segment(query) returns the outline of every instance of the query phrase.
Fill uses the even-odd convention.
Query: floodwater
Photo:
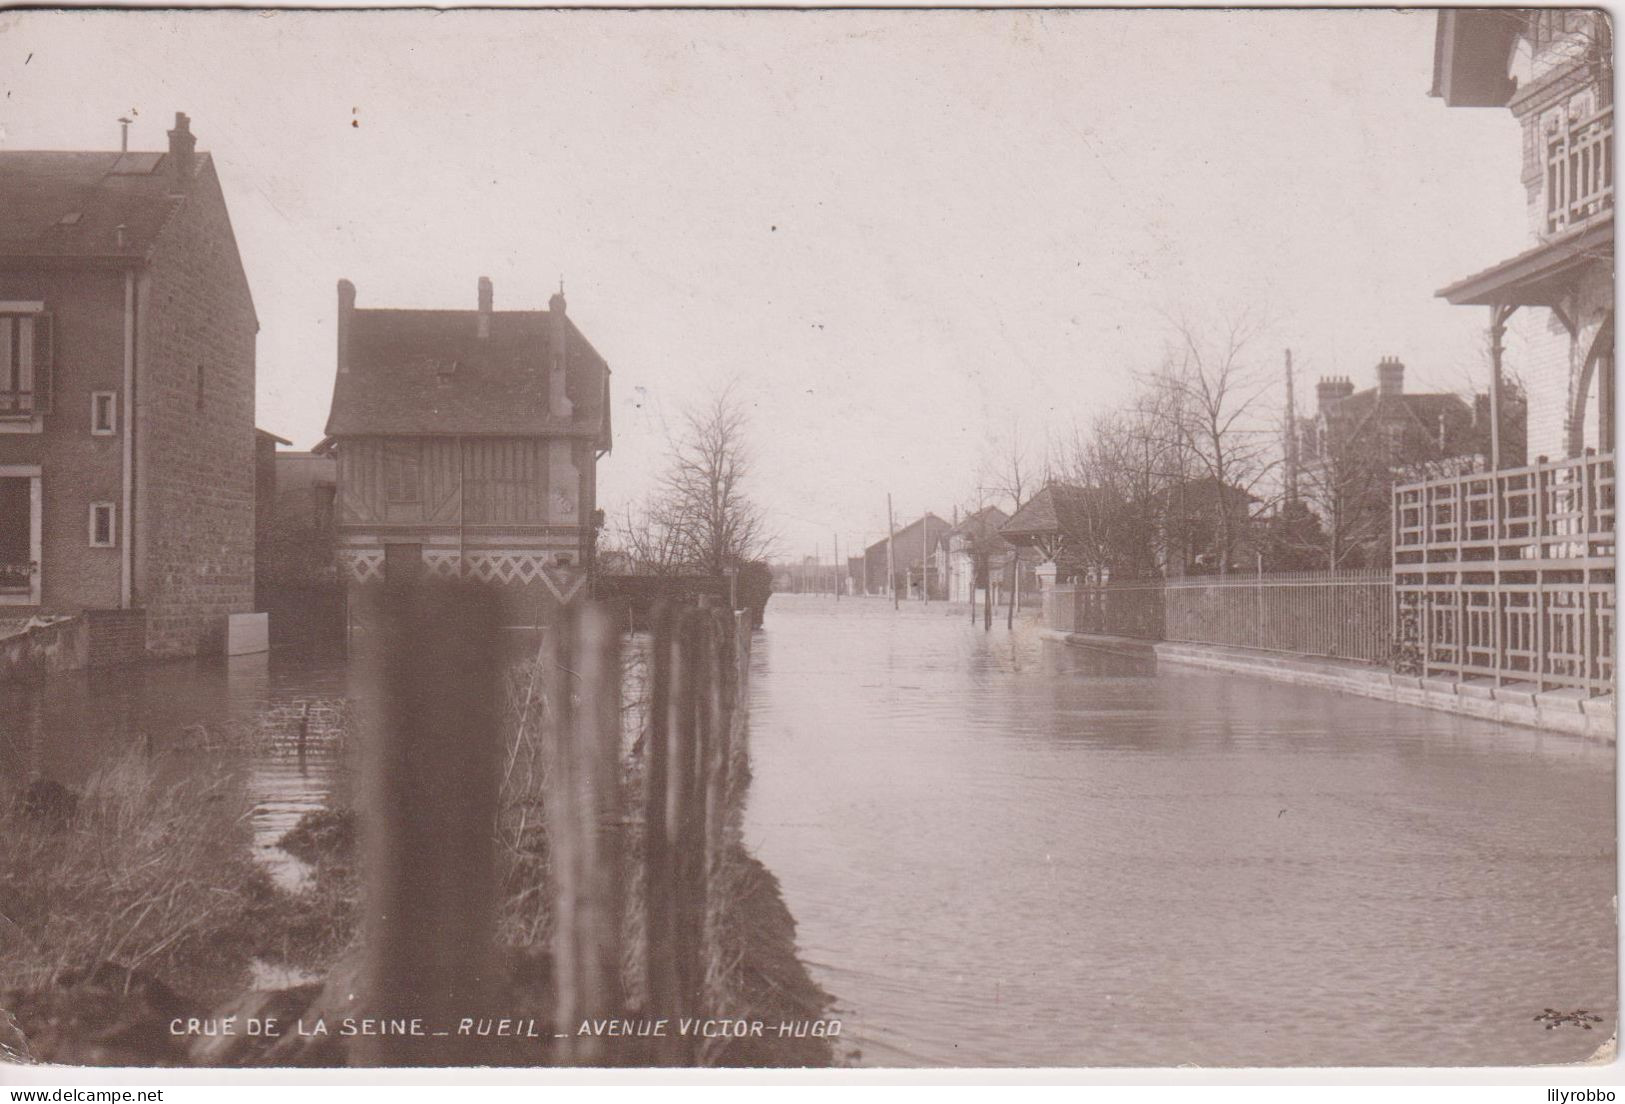
[[[310,871],[276,843],[305,813],[343,802],[350,772],[345,767],[355,742],[343,739],[354,691],[341,655],[279,654],[183,661],[55,677],[43,686],[0,685],[0,780],[0,796],[40,776],[77,788],[98,767],[136,749],[151,756],[161,771],[176,775],[205,768],[241,784],[254,802],[250,820],[255,853],[278,882],[294,891],[304,886]]]
[[[1587,1059],[1617,1026],[1614,747],[1333,693],[1176,667],[1043,641],[1032,623],[985,633],[936,606],[775,595],[753,650],[752,781],[746,840],[782,884],[804,957],[829,992],[862,1064],[883,1066],[1468,1065],[1572,1062]],[[1594,1031],[1537,1022],[1545,1008],[1601,1013]]]

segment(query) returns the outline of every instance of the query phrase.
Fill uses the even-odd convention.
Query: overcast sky
[[[789,553],[851,549],[883,535],[888,490],[903,518],[975,504],[983,454],[1015,430],[1039,452],[1044,433],[1121,401],[1132,373],[1157,363],[1168,315],[1208,316],[1248,308],[1276,322],[1255,353],[1272,367],[1291,346],[1308,394],[1317,375],[1340,372],[1367,386],[1382,355],[1404,359],[1410,389],[1460,389],[1480,359],[1485,318],[1433,298],[1434,290],[1524,247],[1517,127],[1506,110],[1449,110],[1428,95],[1434,14],[1413,12],[1158,12],[1037,13],[0,13],[0,148],[117,149],[119,115],[133,115],[132,149],[161,149],[177,109],[216,159],[259,314],[258,424],[307,448],[320,439],[333,383],[335,280],[354,280],[360,306],[474,307],[478,276],[492,276],[498,309],[540,308],[562,275],[572,316],[613,367],[616,448],[600,469],[601,502],[611,510],[644,490],[684,406],[733,378],[752,409],[757,493]]]

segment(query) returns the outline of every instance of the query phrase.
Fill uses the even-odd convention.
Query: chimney
[[[1317,408],[1319,413],[1326,414],[1329,407],[1339,401],[1352,395],[1354,390],[1352,382],[1343,376],[1321,377],[1316,386]]]
[[[168,166],[171,179],[171,194],[188,194],[191,188],[196,140],[189,128],[189,118],[185,113],[176,112],[175,127],[167,132],[169,141]]]
[[[478,307],[477,336],[482,341],[490,338],[491,317],[493,305],[493,286],[489,277],[481,276],[478,281]]]
[[[559,290],[551,296],[548,304],[551,335],[551,351],[549,381],[549,413],[554,416],[568,418],[573,414],[573,405],[567,396],[567,347],[568,325],[562,279]]]
[[[1379,399],[1403,394],[1404,365],[1397,357],[1386,357],[1377,365],[1378,387]]]
[[[348,279],[340,279],[337,284],[338,302],[337,327],[337,354],[338,372],[343,373],[349,371],[349,339],[356,294],[355,286]]]

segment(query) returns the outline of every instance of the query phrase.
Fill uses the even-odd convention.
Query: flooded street
[[[1311,689],[1171,667],[1042,641],[1033,624],[983,633],[941,607],[775,595],[753,649],[753,777],[746,841],[780,880],[814,976],[835,996],[847,1038],[868,1065],[1442,1065],[1574,1062],[1585,1058],[1615,1030],[1615,753],[1613,747]],[[1593,1032],[1535,1022],[1544,1008],[1597,1010],[1605,1017]]]

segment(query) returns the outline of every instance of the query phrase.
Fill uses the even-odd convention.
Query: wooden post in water
[[[670,1014],[674,1021],[697,1014],[703,977],[700,952],[703,927],[703,790],[696,784],[704,759],[701,707],[706,694],[703,682],[706,671],[703,660],[710,616],[700,609],[683,609],[677,616],[674,635],[674,654],[678,656],[670,699],[670,754],[667,784],[666,833],[674,879],[672,933],[675,982],[674,1001]],[[677,1037],[679,1064],[694,1065],[699,1039],[694,1035]]]
[[[501,607],[499,597],[482,583],[422,583],[382,594],[380,653],[372,657],[374,675],[382,684],[381,712],[368,742],[364,786],[366,874],[362,999],[367,1017],[421,1021],[426,1035],[358,1036],[351,1053],[352,1063],[366,1066],[471,1065],[479,1062],[478,1041],[454,1034],[459,1017],[489,1015],[495,889],[493,828],[498,800]]]
[[[677,1006],[676,927],[676,882],[669,829],[674,683],[682,671],[677,629],[678,609],[663,602],[652,611],[652,666],[648,740],[646,749],[643,860],[643,880],[645,911],[645,976],[648,1007],[644,1010],[651,1019],[674,1018]],[[659,1039],[658,1061],[663,1065],[682,1064],[681,1040],[672,1034]]]
[[[624,1005],[621,981],[623,898],[621,885],[620,732],[620,642],[610,614],[595,605],[576,610],[559,610],[546,628],[541,657],[547,708],[545,806],[548,824],[554,928],[555,1022],[566,1036],[559,1041],[558,1060],[565,1065],[597,1065],[603,1061],[603,1043],[598,1036],[577,1036],[572,1029],[583,1020],[621,1015]]]

